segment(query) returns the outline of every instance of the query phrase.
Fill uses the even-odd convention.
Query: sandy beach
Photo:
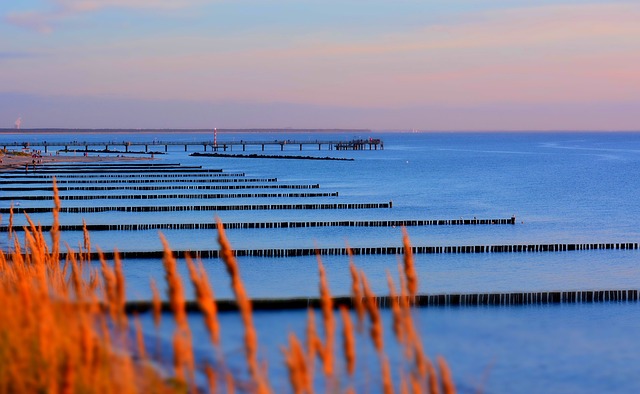
[[[32,167],[33,159],[39,165],[55,163],[85,163],[108,162],[121,162],[147,160],[152,160],[151,158],[145,157],[132,157],[96,156],[43,156],[38,158],[34,158],[29,155],[18,155],[10,153],[0,153],[0,172],[3,172],[16,169],[24,169],[28,163],[30,171]]]

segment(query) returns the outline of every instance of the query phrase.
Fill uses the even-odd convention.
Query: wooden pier
[[[120,153],[134,153],[130,148],[144,147],[144,151],[135,151],[135,153],[157,153],[168,152],[170,146],[183,146],[186,153],[190,148],[195,147],[201,148],[206,153],[208,149],[213,152],[224,151],[246,151],[247,148],[264,151],[270,147],[283,152],[287,146],[300,151],[304,148],[322,150],[384,150],[384,142],[376,137],[367,139],[334,140],[298,140],[282,139],[249,141],[251,140],[229,141],[220,140],[182,141],[102,141],[98,142],[90,141],[69,141],[65,142],[47,141],[1,143],[3,148],[24,148],[39,149],[47,153],[52,149],[67,152],[101,152],[92,148],[103,148],[102,152]],[[149,150],[151,149],[157,148],[161,150]]]

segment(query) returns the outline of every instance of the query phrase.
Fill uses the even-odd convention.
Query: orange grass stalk
[[[86,255],[86,261],[90,263],[91,246],[90,237],[89,233],[87,229],[86,221],[82,218],[83,230],[83,245]]]
[[[177,329],[174,338],[174,364],[177,380],[182,380],[185,376],[182,372],[183,367],[186,369],[191,386],[195,385],[195,370],[194,359],[191,344],[191,335],[186,314],[185,301],[181,277],[177,272],[176,261],[165,237],[160,233],[159,235],[162,243],[164,252],[163,259],[169,301],[176,323]]]
[[[156,284],[155,280],[152,278],[150,282],[150,286],[152,291],[152,307],[154,326],[158,329],[161,321],[162,303],[159,291]]]
[[[103,279],[103,289],[106,303],[110,314],[111,318],[115,321],[117,317],[117,308],[115,300],[116,298],[116,278],[114,272],[110,268],[107,263],[101,250],[98,248],[98,253],[99,259],[101,266],[101,271]]]
[[[117,248],[114,251],[114,262],[115,284],[115,299],[114,299],[117,315],[117,321],[124,329],[127,325],[127,317],[125,309],[126,301],[126,295],[125,282],[121,260]]]
[[[185,357],[186,349],[185,350],[184,336],[179,329],[175,331],[173,338],[173,362],[175,378],[178,382],[183,383],[186,381],[183,367],[188,363]]]
[[[364,304],[369,316],[371,325],[370,330],[370,334],[375,347],[379,354],[381,354],[383,350],[383,339],[382,335],[383,333],[380,315],[376,302],[375,295],[369,287],[366,277],[361,270],[360,277],[365,300]]]
[[[306,347],[307,345],[307,363],[309,367],[307,386],[310,393],[312,388],[313,375],[315,363],[315,358],[318,353],[322,351],[322,344],[317,334],[316,330],[315,317],[315,313],[313,309],[309,307],[308,311],[308,315],[306,332],[307,340]]]
[[[207,362],[204,369],[205,375],[207,379],[207,383],[209,391],[210,394],[214,394],[218,392],[217,390],[217,386],[216,382],[217,376],[216,370],[209,364]]]
[[[413,325],[413,321],[410,308],[409,297],[407,293],[406,278],[404,277],[401,265],[399,263],[398,267],[400,286],[399,304],[401,312],[401,317],[400,321],[405,341],[405,358],[409,359],[414,354],[415,342],[416,344],[415,331]]]
[[[333,375],[334,369],[333,351],[335,336],[335,325],[333,309],[333,302],[327,282],[325,270],[319,255],[317,255],[318,267],[320,279],[320,298],[323,320],[323,324],[325,336],[325,342],[321,352],[321,357],[323,364],[323,369],[326,376],[329,377]]]
[[[13,235],[13,224],[14,214],[13,207],[14,209],[13,201],[10,206],[10,211],[8,227],[8,237],[10,240]]]
[[[455,394],[456,390],[451,374],[450,370],[446,361],[442,356],[438,356],[437,360],[440,371],[442,386],[443,394]]]
[[[406,277],[408,293],[412,299],[417,295],[418,285],[418,281],[414,263],[412,248],[408,234],[408,232],[404,226],[402,229],[403,234],[404,256],[404,272]]]
[[[294,393],[296,394],[300,394],[306,391],[307,373],[307,365],[302,347],[295,334],[291,333],[289,335],[289,349],[282,347],[282,351],[285,356],[285,363],[289,372],[289,380]]]
[[[340,311],[343,323],[343,346],[345,359],[346,363],[347,371],[350,376],[353,376],[355,370],[356,356],[356,351],[354,334],[353,327],[349,313],[348,309],[343,305],[340,306]]]
[[[38,283],[37,290],[44,294],[46,293],[48,288],[46,267],[45,262],[46,257],[42,250],[42,249],[35,237],[32,235],[25,229],[25,235],[26,243],[31,251],[32,264],[33,274]]]
[[[136,337],[136,343],[138,356],[143,360],[147,359],[146,358],[146,350],[142,328],[138,314],[134,314],[134,322]]]
[[[358,330],[362,331],[365,313],[365,308],[362,301],[363,297],[359,276],[356,268],[351,258],[350,259],[349,267],[352,280],[352,296],[354,308],[356,311],[358,319]],[[349,254],[351,254],[351,250],[349,249]]]
[[[52,180],[53,184],[53,198],[54,206],[52,211],[53,217],[52,225],[50,231],[51,238],[52,244],[52,264],[57,264],[59,260],[60,235],[59,226],[59,213],[61,204],[60,203],[59,195],[57,185],[56,177],[54,176]]]
[[[185,256],[185,257],[191,280],[195,288],[196,298],[199,305],[200,309],[204,316],[204,320],[212,342],[216,345],[219,345],[220,341],[219,335],[220,329],[217,317],[217,307],[214,294],[208,280],[201,261],[199,261],[198,269],[196,269],[194,263],[189,255]]]
[[[393,319],[393,331],[398,341],[401,343],[404,341],[403,327],[402,323],[402,311],[400,305],[400,301],[397,294],[395,289],[393,280],[389,271],[387,271],[387,279],[389,290],[390,299]]]
[[[435,369],[431,361],[427,359],[426,366],[428,377],[429,393],[432,394],[439,394],[440,392],[440,388],[438,382],[438,377]],[[416,377],[416,382],[418,379],[418,377]]]
[[[235,392],[235,380],[231,372],[227,371],[225,375],[226,391],[227,394],[234,394]]]
[[[390,371],[389,360],[385,355],[380,358],[381,366],[382,377],[383,393],[386,394],[392,394],[394,393],[392,380]]]
[[[175,319],[178,328],[184,331],[188,331],[188,324],[186,315],[185,304],[182,281],[177,271],[176,261],[165,237],[160,232],[159,236],[163,246],[164,253],[163,260],[163,264],[165,271],[165,279],[167,283],[167,288],[169,303]]]
[[[261,394],[269,391],[266,380],[262,376],[257,359],[257,353],[258,343],[257,334],[253,322],[251,301],[247,295],[243,284],[240,275],[236,260],[229,242],[226,236],[222,222],[217,218],[218,241],[221,249],[220,254],[231,280],[231,285],[234,292],[241,315],[245,329],[245,352],[249,371],[256,385],[256,391]]]
[[[75,367],[72,363],[69,356],[67,355],[64,362],[63,367],[63,372],[62,381],[60,382],[59,393],[62,394],[72,394],[74,391]]]
[[[409,394],[408,384],[407,383],[405,375],[404,375],[401,370],[400,375],[400,381],[399,390],[400,394]],[[413,393],[418,393],[421,391],[418,391],[414,390]]]
[[[69,259],[71,266],[71,277],[70,279],[78,301],[84,301],[84,282],[82,279],[82,268],[78,264],[75,255],[74,251],[67,246],[67,251],[68,249],[67,258]]]

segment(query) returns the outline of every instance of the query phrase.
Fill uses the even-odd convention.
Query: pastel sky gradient
[[[503,0],[391,1],[365,0],[232,1],[222,0],[22,0],[0,2],[0,127],[11,127],[20,116],[23,127],[106,128],[368,128],[382,130],[640,130],[640,1]]]

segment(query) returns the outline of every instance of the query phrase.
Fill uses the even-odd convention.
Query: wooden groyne
[[[167,173],[161,174],[139,174],[135,173],[127,174],[91,174],[71,175],[50,175],[28,174],[20,173],[7,176],[0,175],[0,180],[0,184],[51,184],[54,176],[58,184],[63,183],[111,183],[144,181],[147,182],[183,182],[198,181],[207,182],[210,178],[229,177],[237,177],[239,178],[247,176],[242,172],[229,172],[227,173],[213,173],[188,175]],[[11,179],[9,180],[1,180],[2,179]]]
[[[192,211],[234,211],[241,210],[245,211],[258,210],[328,210],[351,209],[372,209],[391,208],[390,203],[323,203],[319,204],[276,204],[232,205],[203,205],[161,206],[125,206],[97,207],[93,206],[81,207],[61,207],[59,213],[88,213],[111,212],[169,212]],[[28,208],[18,207],[13,208],[14,213],[44,213],[51,212],[53,208],[45,207],[30,207]],[[10,208],[0,208],[0,213],[10,213]]]
[[[223,171],[220,169],[186,168],[163,168],[155,169],[151,168],[147,169],[125,169],[116,167],[112,168],[105,168],[101,169],[97,168],[79,169],[45,169],[39,168],[36,164],[35,168],[30,164],[26,172],[26,173],[41,174],[50,174],[54,175],[63,174],[84,174],[93,173],[97,174],[112,173],[161,173],[218,173]]]
[[[278,181],[277,178],[232,178],[230,179],[224,178],[222,179],[212,179],[207,182],[210,183],[274,183]],[[131,190],[127,188],[132,186],[125,186],[130,182],[126,182],[119,186],[103,186],[105,187],[96,186],[58,187],[58,191],[67,190]],[[6,187],[2,189],[7,192],[24,191],[52,191],[53,187],[51,184],[46,186],[24,187]],[[184,186],[178,186],[186,189],[191,188],[191,185],[186,185]],[[195,186],[209,186],[207,185],[192,185]],[[161,189],[145,189],[147,190],[159,190]],[[155,187],[162,187],[160,186],[152,186]],[[144,189],[138,189],[141,190],[146,190]]]
[[[542,244],[530,245],[524,244],[516,245],[448,246],[414,246],[411,251],[415,254],[464,254],[499,253],[548,252],[588,251],[601,250],[638,250],[638,243],[586,243],[582,244]],[[327,248],[280,248],[258,249],[234,249],[233,254],[237,257],[270,257],[275,258],[313,256],[319,255],[326,256],[344,256],[350,253],[354,255],[404,255],[404,247],[391,247],[352,247],[348,249],[343,247]],[[173,252],[176,258],[183,258],[187,255],[198,258],[219,258],[219,250],[199,250],[195,251],[177,250]],[[120,251],[119,255],[123,258],[138,259],[162,258],[164,251]],[[103,256],[108,259],[113,259],[113,252],[104,252]],[[97,259],[99,254],[93,253],[92,258]],[[60,256],[67,257],[62,252]]]
[[[131,162],[124,163],[104,162],[99,164],[95,163],[43,163],[37,164],[37,167],[41,169],[52,170],[77,170],[100,169],[149,169],[202,169],[202,166],[192,165],[184,165],[177,163],[129,163]]]
[[[244,198],[305,198],[328,197],[338,197],[338,192],[321,192],[317,193],[229,193],[199,194],[152,194],[104,195],[75,195],[59,196],[60,200],[74,201],[83,200],[143,200],[166,199],[221,199]],[[36,196],[20,196],[20,201],[33,200],[43,201],[46,200],[53,200],[53,196],[49,195],[45,196],[40,195]],[[14,200],[17,198],[9,196],[0,196],[0,200]]]
[[[403,220],[347,221],[316,221],[296,222],[292,221],[272,222],[223,222],[223,229],[272,229],[295,228],[336,227],[392,227],[462,225],[499,225],[514,224],[512,219],[476,219],[470,220],[455,219],[451,220]],[[212,222],[205,223],[145,223],[139,224],[135,223],[123,224],[87,224],[87,231],[130,231],[153,230],[211,230],[217,228],[217,224]],[[60,224],[60,231],[83,231],[83,225],[68,225]],[[0,226],[0,232],[8,232],[8,226]],[[21,231],[23,226],[13,226],[13,231]],[[49,231],[51,226],[42,226],[42,231]]]
[[[159,183],[164,184],[203,182],[204,183],[221,183],[244,182],[259,182],[256,177],[252,180],[241,177],[226,177],[221,179],[203,178],[188,178],[166,179],[107,179],[85,180],[56,180],[57,185],[66,184],[146,184],[150,183],[157,184]],[[48,182],[44,180],[31,181],[27,180],[21,180],[13,182],[0,181],[0,184],[14,184],[47,185],[51,188],[52,182]],[[274,178],[264,178],[263,182],[272,182]],[[11,188],[6,188],[5,190],[11,190]]]
[[[78,167],[84,168],[85,167],[101,167],[103,164],[113,166],[140,167],[144,168],[153,167],[179,167],[184,166],[178,162],[171,163],[157,162],[141,161],[143,162],[136,161],[138,162],[120,162],[116,163],[112,162],[99,163],[83,162],[61,162],[57,163],[53,162],[47,163],[42,164],[42,166],[71,168]]]
[[[560,304],[568,304],[639,302],[639,290],[635,289],[615,290],[585,290],[563,291],[513,292],[430,294],[418,295],[410,300],[417,307],[465,307],[488,306],[514,306]],[[320,308],[320,299],[316,297],[301,297],[297,298],[275,299],[252,299],[252,306],[254,310],[305,310],[309,308]],[[128,301],[125,306],[127,313],[139,312],[137,313],[152,311],[152,301],[148,300]],[[374,297],[376,305],[381,308],[390,308],[393,302],[399,300],[400,297],[378,296]],[[234,300],[217,300],[216,303],[219,311],[237,311],[237,305]],[[349,308],[355,308],[352,297],[346,296],[342,297],[333,297],[333,306],[337,308],[344,305]],[[188,300],[185,306],[189,312],[201,311],[196,301]],[[166,312],[170,311],[170,306],[168,302],[162,302],[162,310]]]
[[[59,184],[62,179],[70,183],[72,179],[94,180],[99,181],[105,179],[112,179],[117,183],[117,179],[148,178],[187,178],[189,175],[181,174],[166,173],[158,174],[138,174],[134,173],[124,174],[68,174],[58,175],[52,174],[48,175],[38,174],[25,174],[23,170],[12,173],[0,173],[0,179],[12,179],[9,181],[0,181],[6,184],[17,182],[23,179],[27,181],[36,182],[50,183],[54,175]],[[191,179],[204,179],[229,176],[241,177],[245,176],[245,172],[235,172],[212,172],[204,174],[198,174],[188,177]]]
[[[147,191],[174,190],[229,190],[252,189],[318,189],[320,184],[306,185],[292,185],[271,183],[266,185],[254,184],[249,185],[245,184],[235,185],[193,185],[189,184],[179,185],[165,185],[143,186],[129,186],[125,185],[115,186],[62,186],[58,187],[58,191],[105,191],[124,190]],[[13,188],[3,188],[4,192],[27,191],[46,191],[53,192],[53,188],[49,186],[47,187],[39,187],[23,188],[19,187]],[[19,200],[19,195],[14,199]]]

